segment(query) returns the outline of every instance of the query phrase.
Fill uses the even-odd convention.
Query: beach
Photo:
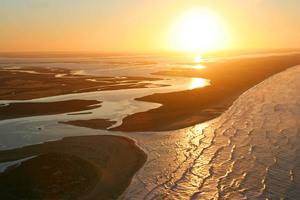
[[[171,76],[196,77],[210,79],[210,85],[202,88],[197,88],[192,90],[163,94],[155,94],[136,99],[142,101],[153,102],[163,104],[159,108],[145,112],[132,115],[125,118],[122,125],[113,129],[123,131],[158,131],[173,130],[190,126],[213,119],[220,115],[231,106],[234,101],[244,92],[253,86],[274,74],[275,74],[300,63],[300,55],[293,55],[291,56],[278,56],[263,58],[248,58],[233,60],[222,62],[208,63],[206,67],[200,70],[192,68],[185,68],[180,70],[176,69],[168,71],[157,72],[155,74]]]

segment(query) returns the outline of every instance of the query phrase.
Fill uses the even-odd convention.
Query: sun
[[[175,24],[171,33],[171,41],[173,48],[177,50],[192,51],[196,51],[215,50],[221,47],[222,41],[222,34],[221,25],[218,19],[214,14],[204,11],[197,10],[193,10],[188,12],[180,17]]]

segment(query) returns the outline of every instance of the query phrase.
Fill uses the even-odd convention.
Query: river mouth
[[[129,132],[102,130],[61,124],[56,122],[73,119],[87,120],[94,116],[102,118],[116,119],[122,122],[124,118],[118,118],[120,114],[125,116],[133,110],[137,112],[141,111],[129,106],[128,102],[121,103],[120,98],[127,98],[135,103],[140,102],[140,107],[146,110],[162,107],[160,103],[147,103],[134,100],[137,96],[143,97],[149,94],[146,88],[128,89],[121,91],[101,91],[101,99],[98,92],[69,94],[29,100],[25,102],[50,102],[65,101],[71,99],[99,100],[101,106],[105,108],[105,102],[113,102],[107,106],[119,115],[114,115],[109,112],[98,112],[94,109],[51,115],[35,116],[10,119],[0,121],[1,131],[0,149],[9,149],[52,140],[57,140],[67,136],[102,134],[126,136],[134,140],[148,155],[148,161],[133,179],[130,186],[124,194],[124,199],[157,198],[201,199],[210,198],[230,198],[234,199],[253,198],[292,198],[299,197],[299,132],[299,67],[295,67],[272,77],[252,88],[240,96],[229,109],[219,117],[207,122],[186,128],[173,131],[158,132],[154,131],[146,132]],[[16,100],[1,101],[2,106],[11,103],[24,102]],[[150,88],[151,89],[166,92],[167,87]],[[171,79],[181,86],[178,81],[186,78]],[[124,107],[129,109],[125,113]]]

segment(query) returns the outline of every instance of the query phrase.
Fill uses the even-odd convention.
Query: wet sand
[[[179,72],[177,67],[173,70],[157,72],[156,75],[195,77],[210,79],[211,85],[204,87],[186,91],[151,95],[137,99],[137,100],[151,102],[160,103],[164,106],[146,112],[138,113],[129,116],[124,119],[122,125],[111,130],[120,131],[160,131],[173,130],[190,126],[215,118],[221,114],[231,106],[233,102],[245,91],[267,78],[290,67],[300,64],[300,54],[294,55],[276,56],[261,58],[243,58],[231,60],[223,60],[213,63],[202,63],[206,66],[204,69],[180,68]]]
[[[94,187],[82,198],[85,199],[116,199],[127,187],[136,171],[138,171],[145,162],[147,157],[145,153],[139,149],[133,141],[125,137],[101,135],[95,135],[92,136],[68,137],[58,141],[48,142],[41,144],[33,145],[15,149],[0,151],[0,163],[3,162],[13,161],[38,155],[45,154],[50,152],[63,153],[69,155],[74,155],[86,160],[99,168],[102,172],[101,176]]]
[[[112,121],[105,119],[91,119],[89,120],[76,120],[64,122],[59,122],[59,123],[71,125],[83,127],[86,127],[96,129],[100,129],[98,128],[104,129],[108,128],[117,122],[113,121]]]
[[[219,117],[208,122],[180,130],[155,133],[127,133],[137,139],[141,147],[148,150],[148,158],[151,162],[147,162],[142,172],[137,175],[128,190],[128,194],[124,199],[231,199],[275,199],[300,199],[300,78],[300,65],[286,70],[269,78],[240,95],[230,108]]]

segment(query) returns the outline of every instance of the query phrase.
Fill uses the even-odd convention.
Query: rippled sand
[[[267,199],[300,199],[300,193],[300,70],[300,66],[296,66],[274,76],[268,79],[249,90],[239,97],[230,109],[214,120],[203,124],[173,132],[135,134],[131,135],[149,155],[148,162],[135,177],[125,195],[125,199]]]

